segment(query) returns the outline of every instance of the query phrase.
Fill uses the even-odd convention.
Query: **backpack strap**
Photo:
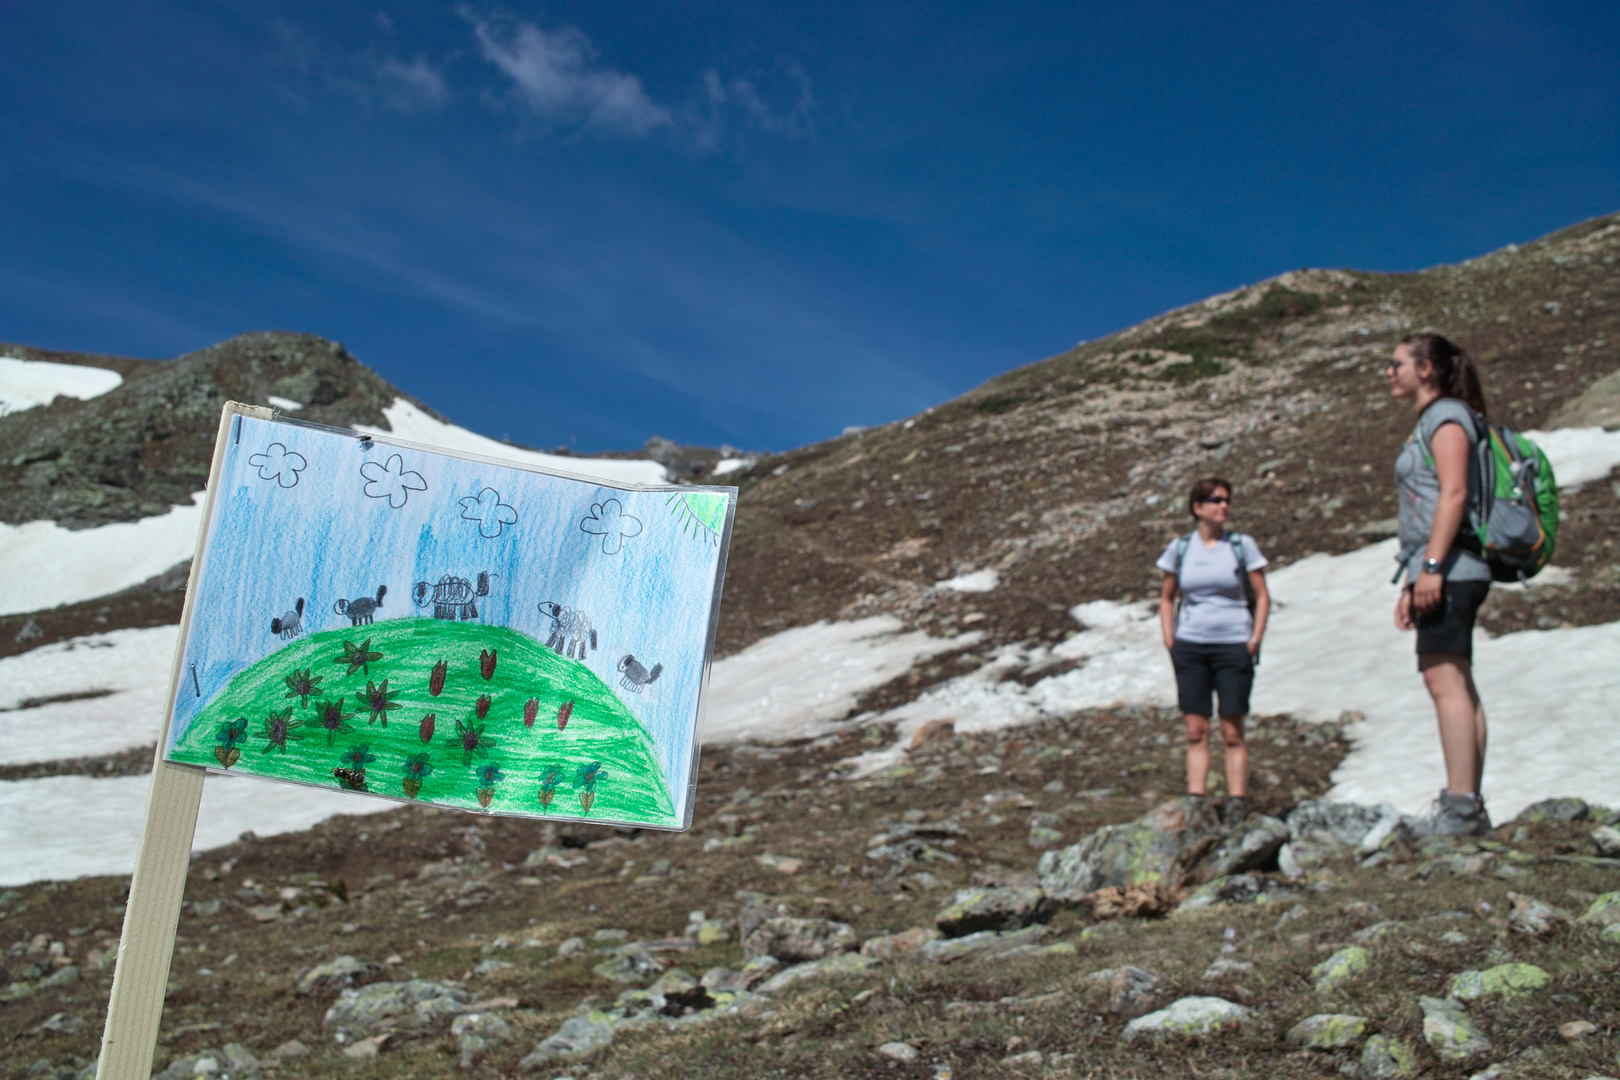
[[[1185,555],[1196,530],[1180,536],[1175,545],[1174,559],[1175,573],[1179,587],[1179,578]]]
[[[1228,534],[1236,565],[1240,577],[1245,578],[1247,573],[1246,560],[1243,543],[1244,535],[1235,531]]]

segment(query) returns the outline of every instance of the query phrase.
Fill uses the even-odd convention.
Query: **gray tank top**
[[[1467,436],[1469,447],[1467,483],[1468,496],[1462,529],[1471,529],[1471,519],[1480,501],[1480,471],[1476,451],[1479,435],[1474,412],[1461,400],[1442,397],[1429,405],[1420,416],[1415,430],[1403,447],[1394,468],[1398,495],[1397,523],[1400,552],[1396,559],[1404,564],[1407,585],[1414,584],[1424,560],[1441,488],[1429,450],[1434,434],[1446,423],[1457,423]],[[1442,562],[1442,574],[1447,581],[1491,581],[1490,569],[1481,557],[1454,544]]]

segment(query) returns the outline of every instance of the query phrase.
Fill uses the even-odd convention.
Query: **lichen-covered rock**
[[[618,953],[614,958],[597,965],[592,969],[595,973],[616,982],[631,982],[644,981],[655,977],[664,971],[664,965],[649,953],[639,949],[627,949]]]
[[[1149,970],[1135,966],[1127,966],[1114,972],[1109,982],[1109,1011],[1124,1018],[1131,1018],[1144,1015],[1152,1011],[1159,999],[1163,984],[1161,977]]]
[[[1550,983],[1550,975],[1544,970],[1528,963],[1509,962],[1482,970],[1466,970],[1455,975],[1449,984],[1448,997],[1462,1001],[1472,1001],[1490,997],[1506,998],[1538,989]]]
[[[931,927],[912,927],[902,932],[874,937],[863,943],[860,951],[863,956],[879,960],[891,960],[913,953],[924,945],[943,936],[939,930]]]
[[[876,965],[879,961],[854,953],[843,953],[788,967],[774,975],[759,987],[759,993],[771,994],[795,983],[811,979],[841,975],[858,974]]]
[[[1061,904],[1078,904],[1097,889],[1163,882],[1174,887],[1192,865],[1204,857],[1220,838],[1218,833],[1198,824],[1190,826],[1180,800],[1165,803],[1133,822],[1103,827],[1070,847],[1044,853],[1038,864],[1041,886],[1048,897]]]
[[[1586,911],[1578,920],[1582,924],[1606,927],[1620,924],[1620,890],[1601,894],[1593,900]]]
[[[1271,902],[1295,891],[1289,885],[1273,878],[1247,873],[1217,878],[1201,886],[1179,903],[1177,912],[1193,911],[1224,904],[1242,904],[1258,902]]]
[[[1351,940],[1359,944],[1364,944],[1399,935],[1409,932],[1411,928],[1407,923],[1396,920],[1385,920],[1373,924],[1355,932],[1351,936]]]
[[[1597,854],[1604,857],[1615,857],[1620,856],[1620,828],[1610,825],[1600,825],[1591,832],[1590,836]]]
[[[1044,812],[1037,812],[1031,815],[1029,822],[1028,842],[1029,846],[1038,850],[1043,850],[1058,847],[1063,843],[1064,835],[1062,830],[1063,820],[1060,815]]]
[[[1275,860],[1282,845],[1290,839],[1290,828],[1278,818],[1266,816],[1257,816],[1250,819],[1225,839],[1203,865],[1215,876],[1227,876],[1265,868]]]
[[[1286,1040],[1289,1044],[1313,1049],[1330,1050],[1346,1048],[1360,1043],[1367,1036],[1368,1020],[1364,1017],[1348,1014],[1315,1014],[1296,1023],[1287,1033]]]
[[[1019,929],[1035,921],[1042,913],[1044,894],[1039,888],[996,887],[960,889],[934,919],[938,929],[948,937],[959,937],[985,930]]]
[[[1124,1030],[1126,1041],[1132,1042],[1147,1038],[1176,1037],[1199,1037],[1234,1029],[1250,1021],[1253,1015],[1250,1009],[1221,998],[1196,996],[1179,999],[1164,1009],[1138,1017],[1127,1024]]]
[[[1491,1043],[1474,1024],[1461,1004],[1449,998],[1420,997],[1419,1002],[1423,1015],[1423,1037],[1434,1052],[1444,1060],[1455,1061],[1483,1055],[1491,1051]]]
[[[1368,949],[1357,944],[1339,950],[1311,969],[1310,975],[1314,987],[1318,993],[1331,993],[1367,970],[1371,961],[1371,955]]]
[[[947,963],[996,955],[1019,947],[1038,943],[1048,930],[1045,925],[1036,924],[1020,930],[1004,932],[994,931],[982,931],[959,938],[947,938],[928,942],[913,954],[919,961],[935,963]]]
[[[1586,819],[1589,812],[1589,806],[1583,799],[1567,797],[1546,799],[1527,806],[1512,822],[1521,825],[1539,823],[1549,823],[1572,822]]]
[[[1328,800],[1307,800],[1298,804],[1288,815],[1287,824],[1291,840],[1296,843],[1315,834],[1325,834],[1347,848],[1358,848],[1363,840],[1386,816],[1383,808]]]
[[[858,943],[856,933],[849,924],[825,919],[778,916],[763,920],[743,941],[744,954],[750,957],[769,955],[789,964],[813,961],[854,949]]]
[[[295,991],[301,995],[335,994],[344,988],[355,987],[375,980],[383,971],[382,965],[363,961],[353,956],[343,955],[309,969],[295,979]]]
[[[1366,1080],[1397,1080],[1415,1075],[1419,1070],[1415,1053],[1404,1041],[1383,1035],[1372,1035],[1366,1042],[1360,1060],[1361,1076]]]
[[[519,1069],[525,1071],[532,1070],[555,1059],[576,1060],[587,1057],[611,1043],[616,1033],[616,1016],[606,1011],[593,1011],[567,1019],[554,1034],[543,1040],[519,1062]]]
[[[460,1015],[452,1022],[451,1033],[457,1041],[461,1068],[470,1070],[481,1056],[493,1045],[507,1041],[511,1038],[511,1027],[505,1020],[493,1012],[474,1012]]]
[[[474,1001],[474,996],[456,984],[429,980],[411,980],[403,982],[386,982],[342,990],[338,998],[325,1014],[323,1024],[348,1038],[390,1031],[432,1033],[441,1031]]]

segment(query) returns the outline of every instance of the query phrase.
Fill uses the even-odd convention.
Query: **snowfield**
[[[0,416],[50,404],[58,395],[86,400],[100,396],[122,385],[123,378],[117,371],[98,367],[0,357]]]

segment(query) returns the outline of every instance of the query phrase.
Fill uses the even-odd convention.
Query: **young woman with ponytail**
[[[1426,820],[1425,831],[1445,835],[1482,835],[1492,828],[1479,791],[1486,749],[1486,719],[1471,672],[1471,642],[1476,615],[1488,592],[1492,573],[1480,554],[1467,520],[1468,507],[1478,505],[1481,478],[1476,448],[1482,433],[1486,405],[1477,366],[1463,349],[1437,333],[1414,333],[1401,339],[1386,367],[1393,395],[1410,403],[1418,414],[1418,425],[1397,458],[1398,530],[1405,583],[1395,610],[1395,625],[1402,630],[1416,629],[1418,666],[1435,706],[1447,780]]]

